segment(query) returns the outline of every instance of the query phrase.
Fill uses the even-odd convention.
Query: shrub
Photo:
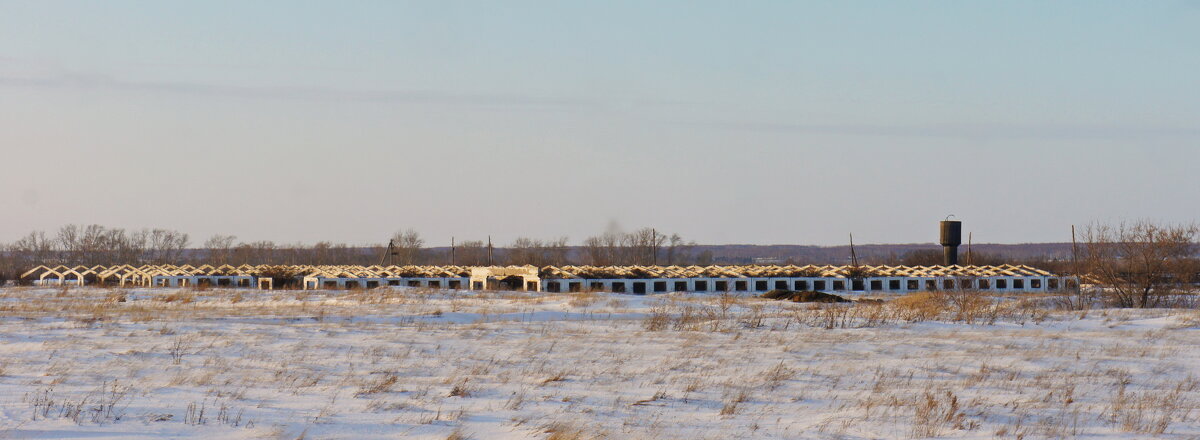
[[[896,299],[890,303],[895,309],[899,317],[907,321],[914,322],[929,320],[938,317],[946,305],[945,298],[935,292],[915,292]]]
[[[913,293],[893,300],[890,304],[894,307],[899,318],[910,322],[914,322],[937,319],[941,318],[969,323],[974,323],[979,320],[985,320],[990,323],[995,321],[998,316],[999,311],[984,292],[966,290],[960,291],[929,291]]]

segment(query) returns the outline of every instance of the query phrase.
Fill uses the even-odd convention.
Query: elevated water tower
[[[958,246],[961,245],[961,221],[944,220],[940,222],[940,243],[943,247],[944,253],[944,259],[943,264],[947,266],[958,265]]]

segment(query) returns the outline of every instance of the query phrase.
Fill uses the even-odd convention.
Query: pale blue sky
[[[503,244],[518,236],[568,236],[574,243],[616,221],[627,227],[654,226],[705,243],[842,244],[848,231],[863,243],[930,242],[936,238],[936,220],[954,213],[979,242],[1066,241],[1071,224],[1139,218],[1192,222],[1200,212],[1200,1],[1119,2],[582,2],[0,1],[0,201],[0,242],[66,223],[179,228],[200,241],[217,232],[245,240],[379,242],[399,228],[421,230],[432,245],[491,235]]]

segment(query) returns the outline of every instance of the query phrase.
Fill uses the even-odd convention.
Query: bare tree
[[[471,266],[487,265],[487,251],[484,241],[480,240],[468,240],[457,244],[455,252],[455,262],[458,265]]]
[[[4,250],[4,267],[0,269],[7,272],[13,279],[17,279],[20,274],[38,265],[46,264],[51,265],[59,263],[55,241],[48,238],[43,231],[34,231],[11,244]]]
[[[208,255],[210,260],[209,264],[216,265],[229,264],[233,253],[236,237],[231,235],[223,235],[217,234],[209,238],[204,244],[204,248],[208,251]]]
[[[652,228],[642,228],[631,233],[623,233],[615,223],[611,223],[603,234],[586,238],[582,245],[582,257],[585,263],[595,265],[650,265],[654,264],[663,265],[677,264],[686,258],[686,254],[696,243],[687,243],[677,234],[667,235]]]
[[[56,244],[54,240],[49,239],[43,231],[34,231],[10,245],[10,251],[23,258],[25,265],[30,265],[52,263],[52,259],[56,250]]]
[[[514,265],[527,265],[525,264],[539,265],[541,257],[540,251],[543,246],[540,240],[536,240],[525,237],[519,237],[508,247],[507,257],[508,263]]]
[[[136,261],[140,258],[144,248],[143,243],[126,233],[125,229],[115,228],[109,228],[95,224],[82,227],[73,224],[61,227],[55,239],[57,246],[60,251],[59,262],[70,265],[84,265],[113,264]]]
[[[689,254],[696,245],[694,241],[690,242],[686,242],[679,234],[675,233],[668,238],[666,252],[666,265],[686,264],[684,263],[689,260]]]
[[[543,261],[540,266],[551,265],[564,265],[569,263],[568,256],[569,251],[568,244],[568,238],[564,236],[559,238],[545,241],[542,251]]]
[[[668,237],[652,228],[643,228],[629,234],[625,238],[626,244],[630,251],[629,263],[641,265],[649,265],[659,263],[658,258],[658,252],[666,242]]]
[[[585,239],[583,244],[584,258],[588,264],[599,266],[603,266],[621,264],[625,259],[626,252],[624,234],[610,231],[598,236],[589,237]]]
[[[418,263],[424,243],[418,232],[411,228],[396,233],[392,239],[394,243],[396,255],[396,263],[403,265],[412,265]]]
[[[1082,257],[1083,271],[1097,281],[1104,288],[1104,292],[1118,307],[1155,307],[1165,305],[1165,300],[1176,294],[1193,292],[1193,283],[1199,269],[1195,253],[1198,228],[1195,224],[1174,225],[1153,223],[1148,221],[1139,221],[1113,226],[1095,223],[1084,230],[1083,237],[1086,244]]]
[[[163,229],[154,229],[149,231],[147,238],[148,250],[151,255],[150,260],[159,264],[174,264],[180,262],[183,258],[188,245],[190,241],[188,234],[176,231]]]
[[[275,264],[280,263],[276,255],[278,247],[273,241],[259,241],[250,243],[241,243],[233,249],[233,260],[240,264]]]
[[[566,263],[567,241],[566,237],[546,241],[520,237],[508,248],[508,264],[541,266],[554,265],[560,265]]]

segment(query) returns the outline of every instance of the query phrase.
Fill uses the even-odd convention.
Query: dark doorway
[[[524,290],[525,286],[525,281],[523,277],[514,275],[515,276],[510,276],[501,278],[489,277],[488,282],[490,290],[502,290],[515,291]]]

